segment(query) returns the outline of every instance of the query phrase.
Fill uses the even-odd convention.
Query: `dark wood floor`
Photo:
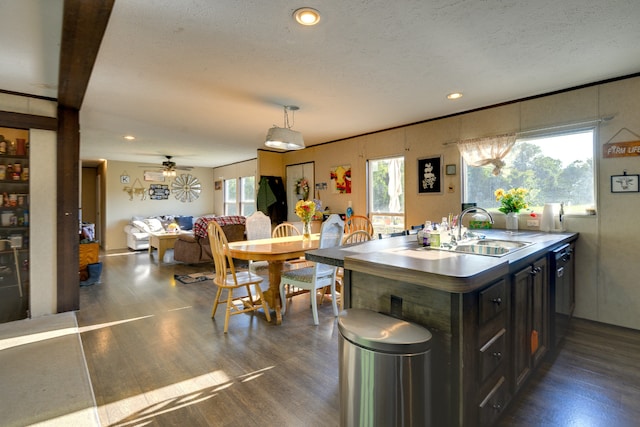
[[[101,283],[81,289],[81,307],[78,313],[79,326],[102,425],[107,426],[175,425],[204,426],[232,425],[339,426],[338,375],[337,365],[338,343],[337,325],[329,304],[320,306],[320,326],[314,326],[306,295],[296,297],[280,327],[266,321],[262,312],[231,317],[229,334],[223,334],[223,312],[219,311],[214,322],[209,318],[214,291],[211,281],[186,285],[175,281],[172,275],[206,271],[207,267],[168,263],[160,266],[144,252],[102,255],[104,265]],[[574,322],[564,345],[553,363],[545,363],[539,380],[531,381],[523,394],[509,408],[500,422],[500,426],[628,426],[640,424],[640,367],[640,332],[579,320]],[[165,258],[173,256],[169,250]]]
[[[529,382],[524,390],[508,408],[498,426],[556,426],[613,427],[640,426],[640,331],[632,330],[579,319],[574,319],[558,352],[545,360],[536,377]]]

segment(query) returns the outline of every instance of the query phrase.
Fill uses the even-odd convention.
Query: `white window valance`
[[[514,133],[463,140],[457,142],[457,146],[466,163],[471,166],[480,166],[493,165],[494,167],[492,174],[497,176],[505,164],[503,160],[514,146],[516,139],[516,133]]]

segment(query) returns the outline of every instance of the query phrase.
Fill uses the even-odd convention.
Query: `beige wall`
[[[597,194],[597,216],[569,216],[566,222],[568,229],[580,233],[577,249],[576,295],[577,301],[576,316],[613,324],[640,329],[640,288],[637,284],[640,276],[640,264],[633,260],[640,251],[635,213],[640,211],[640,194],[610,194],[610,176],[627,170],[629,174],[640,174],[640,163],[637,158],[601,159],[602,146],[623,127],[640,134],[640,77],[572,91],[377,133],[281,154],[282,165],[278,166],[273,154],[259,154],[260,164],[268,164],[268,173],[259,168],[258,174],[270,175],[275,170],[285,171],[286,165],[315,161],[315,182],[329,182],[329,169],[340,164],[350,164],[352,168],[352,194],[332,194],[329,190],[320,192],[320,199],[335,212],[344,212],[350,200],[356,213],[366,214],[366,160],[397,155],[405,155],[406,224],[420,224],[426,219],[437,220],[450,212],[459,212],[461,201],[460,156],[455,146],[443,144],[465,138],[485,136],[515,131],[527,131],[614,115],[614,119],[598,125],[596,146]],[[456,176],[445,176],[444,193],[437,195],[417,195],[417,159],[442,154],[444,164],[456,164],[458,172]],[[627,133],[614,141],[635,140],[639,139]],[[497,227],[503,226],[504,218],[497,219]]]
[[[137,178],[142,186],[148,189],[150,182],[144,181],[143,176],[145,170],[158,170],[152,165],[146,168],[137,163],[113,161],[107,161],[106,176],[103,183],[106,194],[105,218],[105,230],[102,248],[107,251],[127,248],[124,227],[129,223],[132,216],[177,215],[183,215],[200,216],[213,213],[214,209],[213,198],[213,170],[209,168],[194,168],[188,172],[177,171],[181,173],[190,174],[199,179],[202,186],[200,196],[196,201],[189,203],[180,202],[170,193],[168,200],[152,200],[147,197],[144,201],[136,194],[131,201],[128,194],[123,190],[126,185],[120,183],[120,176],[126,172],[130,177],[130,185],[134,184]],[[163,182],[154,184],[165,184],[170,186],[170,179]]]
[[[96,190],[97,168],[81,167],[81,196],[80,200],[82,212],[81,220],[84,222],[93,223],[95,224],[98,219],[97,216],[97,199],[98,193]]]

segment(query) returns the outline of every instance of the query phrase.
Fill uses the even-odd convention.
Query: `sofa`
[[[183,233],[179,235],[174,244],[174,260],[189,264],[193,264],[213,261],[207,230],[209,222],[216,221],[222,228],[225,235],[229,241],[237,241],[245,239],[245,216],[204,216],[197,218],[194,222],[193,233],[187,234]]]
[[[181,231],[192,231],[194,220],[192,216],[185,216],[163,215],[164,216],[144,217],[134,216],[129,224],[124,227],[127,238],[127,245],[130,250],[144,250],[149,248],[149,237],[151,232],[160,232],[167,231],[171,224],[177,224]]]

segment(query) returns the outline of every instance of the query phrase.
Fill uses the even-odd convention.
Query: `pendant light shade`
[[[274,126],[268,130],[266,138],[265,145],[269,147],[287,150],[297,150],[305,148],[303,137],[300,132],[289,129]]]
[[[284,106],[284,127],[274,126],[268,130],[265,141],[265,145],[269,147],[285,150],[299,150],[305,148],[303,137],[300,132],[292,130],[288,117],[288,111],[295,111],[299,109],[297,106]]]

